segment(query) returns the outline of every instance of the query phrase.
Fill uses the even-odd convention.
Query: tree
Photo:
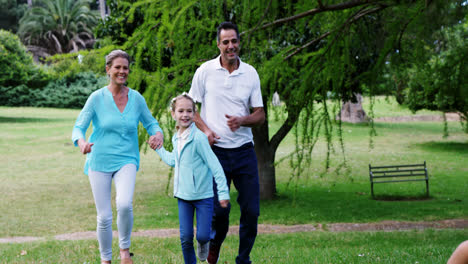
[[[105,20],[107,12],[107,9],[106,0],[99,0],[99,8],[102,21],[103,20]]]
[[[2,7],[0,10],[0,28],[6,30],[11,30],[12,32],[16,32],[18,27],[18,22],[24,13],[26,8],[25,7],[26,0],[0,0],[0,6]]]
[[[230,20],[237,24],[241,32],[241,58],[251,64],[258,70],[261,80],[263,99],[267,116],[271,110],[268,103],[277,91],[285,105],[286,118],[277,131],[269,131],[269,119],[261,126],[253,129],[260,174],[261,198],[272,198],[276,192],[275,165],[276,150],[281,142],[291,130],[296,136],[296,149],[289,156],[295,177],[299,177],[311,159],[312,150],[320,135],[324,136],[330,150],[333,143],[333,127],[337,125],[340,132],[341,122],[335,123],[329,116],[335,116],[339,107],[329,105],[328,98],[333,94],[338,105],[353,98],[358,93],[362,93],[362,84],[367,84],[371,89],[382,68],[389,53],[394,50],[408,17],[424,16],[427,9],[434,5],[445,1],[352,0],[334,1],[289,1],[267,0],[245,1],[157,1],[123,1],[111,14],[125,14],[114,24],[110,18],[108,24],[104,26],[102,32],[113,32],[109,35],[135,58],[129,85],[138,89],[143,93],[154,113],[159,119],[167,113],[167,102],[177,94],[189,89],[192,76],[200,63],[215,57],[218,53],[215,43],[216,27],[221,21]],[[357,60],[352,56],[370,54],[368,58]],[[166,136],[170,137],[172,130],[168,129]],[[379,22],[378,29],[372,26]],[[367,26],[368,32],[360,29]],[[131,24],[139,18],[139,23]]]
[[[428,51],[432,54],[423,64],[416,65],[408,69],[409,80],[407,93],[405,102],[411,110],[416,111],[422,109],[438,110],[444,112],[459,112],[465,132],[468,133],[468,52],[468,15],[464,20],[452,27],[443,28],[439,31],[440,35],[438,42],[433,49]]]
[[[94,14],[90,12],[89,5],[87,0],[54,0],[50,1],[39,1],[35,2],[35,6],[27,10],[26,14],[21,19],[18,34],[25,44],[40,48],[43,56],[52,55],[58,53],[65,53],[72,52],[91,47],[94,42],[92,28],[96,23],[96,18]]]

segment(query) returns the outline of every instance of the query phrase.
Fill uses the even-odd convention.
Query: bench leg
[[[429,197],[429,184],[427,179],[426,181],[426,189],[427,193],[426,191],[426,196]]]

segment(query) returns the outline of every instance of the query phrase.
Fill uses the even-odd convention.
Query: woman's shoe
[[[130,258],[125,258],[121,259],[121,264],[133,264],[133,262],[131,258],[132,256],[133,258],[133,253],[130,253]]]
[[[133,264],[133,262],[131,258],[123,258],[125,259],[121,259],[121,264]]]

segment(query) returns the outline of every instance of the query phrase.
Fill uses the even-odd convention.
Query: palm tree
[[[96,16],[90,11],[88,0],[44,0],[35,2],[35,6],[29,9],[21,19],[18,34],[24,43],[30,46],[32,50],[39,49],[49,54],[74,52],[86,48],[91,47],[94,42],[94,38],[92,28],[97,22]]]
[[[99,5],[100,13],[102,20],[105,20],[106,14],[107,5],[106,4],[106,0],[99,0]]]

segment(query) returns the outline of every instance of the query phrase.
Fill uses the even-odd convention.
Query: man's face
[[[219,36],[219,40],[217,44],[218,47],[220,51],[221,57],[223,63],[233,64],[237,62],[240,47],[239,46],[239,40],[237,37],[236,31],[233,29],[229,29],[225,30],[223,28],[220,32]]]

